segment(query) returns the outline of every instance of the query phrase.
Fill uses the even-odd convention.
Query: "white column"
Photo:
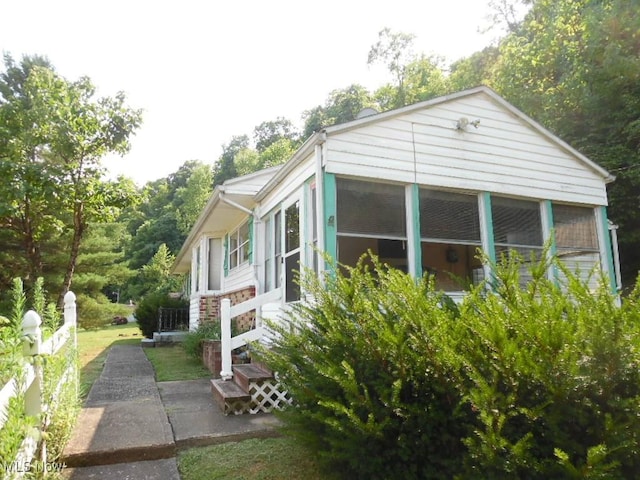
[[[231,303],[230,299],[222,299],[220,303],[221,333],[221,370],[220,375],[222,379],[229,380],[233,377],[231,353]]]

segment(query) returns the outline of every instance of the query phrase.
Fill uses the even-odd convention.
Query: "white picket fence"
[[[50,338],[42,342],[41,319],[38,313],[32,310],[28,311],[24,316],[22,322],[22,327],[24,338],[24,359],[21,378],[13,378],[5,384],[0,393],[0,431],[8,420],[9,403],[11,399],[24,393],[24,414],[36,418],[36,426],[24,439],[16,457],[12,459],[2,458],[5,465],[29,465],[33,460],[40,445],[39,461],[46,462],[46,443],[42,438],[41,432],[48,426],[41,421],[50,408],[43,397],[44,373],[42,362],[29,361],[31,356],[44,355],[54,356],[69,342],[73,342],[73,352],[77,351],[76,319],[76,295],[69,291],[64,298],[64,323]],[[53,393],[53,403],[66,383],[72,381],[77,385],[77,362],[71,362],[61,377]],[[18,468],[14,477],[20,477],[20,468]]]

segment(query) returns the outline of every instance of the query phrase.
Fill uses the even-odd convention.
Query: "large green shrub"
[[[418,281],[398,271],[386,268],[377,262],[361,261],[357,267],[337,270],[322,283],[306,278],[303,283],[311,301],[295,305],[284,323],[271,325],[275,333],[271,348],[262,353],[296,403],[282,413],[286,429],[313,448],[329,468],[346,478],[397,479],[519,479],[634,478],[640,469],[640,411],[639,286],[620,308],[605,281],[596,291],[566,270],[562,285],[548,279],[549,263],[534,263],[527,266],[532,280],[520,287],[520,273],[526,264],[515,256],[494,267],[490,281],[473,289],[456,312],[427,278]],[[564,269],[554,260],[554,268]]]
[[[480,421],[480,426],[464,441],[470,452],[465,460],[468,478],[558,479],[589,478],[624,479],[635,478],[640,470],[640,373],[638,287],[620,308],[606,281],[595,291],[590,290],[587,282],[567,271],[561,263],[554,261],[552,267],[563,271],[566,282],[560,284],[547,279],[548,263],[535,263],[528,269],[533,278],[524,288],[519,288],[522,259],[511,257],[494,269],[491,294],[481,287],[475,289],[463,303],[456,334],[461,343],[456,347],[467,382],[464,395]]]
[[[188,301],[178,298],[173,298],[163,291],[157,291],[146,296],[137,306],[135,314],[139,327],[143,335],[147,338],[153,338],[153,333],[157,331],[159,310],[160,307],[171,308],[183,308],[188,307]]]
[[[295,305],[286,325],[271,325],[277,332],[272,348],[263,353],[295,400],[295,407],[282,412],[285,424],[292,433],[307,442],[332,471],[343,473],[345,478],[378,479],[450,478],[461,470],[465,448],[462,439],[470,434],[473,417],[460,394],[453,356],[449,350],[450,327],[454,317],[452,311],[443,307],[443,297],[428,279],[418,282],[397,270],[389,270],[376,263],[374,273],[370,272],[364,261],[355,268],[347,268],[322,284],[310,278],[306,280],[305,289],[313,294],[313,302]]]

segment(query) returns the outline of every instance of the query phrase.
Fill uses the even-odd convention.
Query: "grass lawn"
[[[311,453],[305,450],[291,438],[282,437],[278,438],[252,439],[239,442],[233,442],[216,445],[188,449],[178,454],[178,467],[182,480],[316,480],[329,479],[326,473],[322,474]]]
[[[79,330],[78,335],[78,344],[81,373],[81,389],[83,396],[87,395],[93,383],[100,376],[109,348],[113,345],[131,344],[139,345],[143,337],[136,322],[124,325],[110,326],[94,330]],[[156,373],[156,381],[186,380],[211,377],[210,372],[199,362],[189,357],[180,345],[157,348],[145,348],[144,350],[152,364]]]
[[[201,378],[211,378],[211,374],[207,368],[202,365],[202,363],[187,355],[184,349],[179,345],[154,348],[145,348],[144,350],[155,371],[157,381],[191,380]]]

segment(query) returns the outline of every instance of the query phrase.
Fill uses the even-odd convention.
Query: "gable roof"
[[[489,87],[481,86],[424,101],[396,109],[383,112],[347,122],[327,127],[313,134],[283,166],[279,172],[255,195],[258,202],[271,191],[301,162],[308,156],[316,145],[321,144],[328,138],[358,128],[370,125],[421,110],[427,109],[464,98],[476,95],[483,95],[487,97],[494,103],[500,106],[553,144],[573,157],[581,164],[608,183],[612,182],[616,177],[575,149],[508,102]]]

